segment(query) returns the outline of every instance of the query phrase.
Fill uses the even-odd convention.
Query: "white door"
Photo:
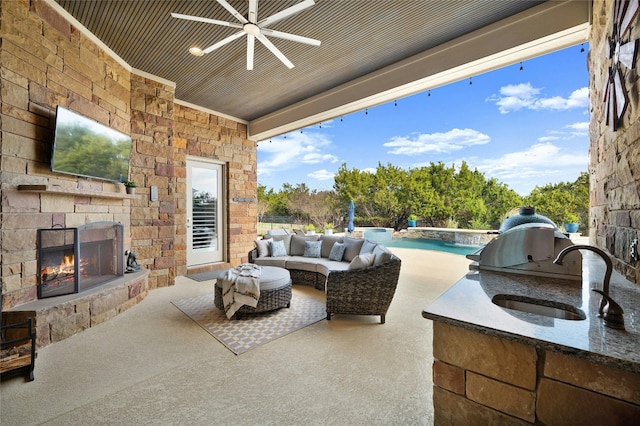
[[[189,159],[187,163],[187,266],[193,266],[216,262],[224,261],[224,245],[225,237],[223,194],[223,166],[217,163]]]

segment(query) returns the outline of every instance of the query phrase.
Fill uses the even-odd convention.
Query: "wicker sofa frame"
[[[385,317],[394,295],[398,283],[401,265],[401,260],[393,254],[390,259],[380,264],[360,269],[340,271],[329,271],[327,277],[320,272],[316,272],[286,268],[290,272],[293,284],[300,284],[309,285],[326,292],[326,304],[327,320],[331,320],[332,314],[375,315],[380,316],[381,323],[385,324]],[[248,253],[249,262],[254,263],[259,254],[256,247]]]
[[[258,305],[255,307],[244,305],[238,309],[234,315],[234,319],[239,320],[244,314],[252,314],[270,311],[281,308],[289,308],[291,299],[292,298],[291,283],[288,285],[268,290],[261,290]],[[222,292],[222,288],[219,279],[214,286],[214,305],[219,309],[224,311],[224,306]]]

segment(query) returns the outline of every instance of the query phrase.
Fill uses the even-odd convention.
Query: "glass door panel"
[[[195,266],[208,263],[224,261],[224,237],[225,233],[223,216],[223,165],[195,160],[187,160],[187,245],[187,266]]]

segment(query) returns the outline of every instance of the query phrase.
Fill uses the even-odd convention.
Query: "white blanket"
[[[234,315],[244,304],[256,308],[260,295],[260,281],[261,267],[254,264],[247,263],[228,270],[222,281],[222,293],[225,312],[227,317],[231,319]]]

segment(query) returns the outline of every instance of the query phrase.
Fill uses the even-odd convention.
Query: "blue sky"
[[[535,186],[575,180],[588,166],[589,83],[586,63],[588,45],[582,54],[580,45],[526,61],[508,67],[362,111],[260,142],[258,146],[258,183],[278,191],[284,183],[304,183],[311,189],[323,190],[332,188],[334,175],[342,163],[346,163],[348,169],[374,170],[379,162],[409,169],[435,162],[458,166],[464,161],[490,178],[494,177],[522,195],[528,195]]]

